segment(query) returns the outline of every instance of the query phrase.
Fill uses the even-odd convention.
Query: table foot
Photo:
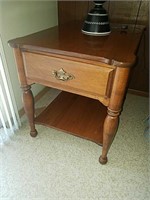
[[[108,161],[107,156],[106,158],[102,158],[102,156],[100,156],[99,159],[100,164],[102,164],[103,165],[107,163]]]
[[[31,138],[32,137],[36,137],[38,133],[36,129],[35,131],[30,131]]]

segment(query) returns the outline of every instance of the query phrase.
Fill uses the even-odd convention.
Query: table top
[[[132,66],[135,61],[136,57],[135,55],[141,38],[143,28],[129,26],[129,29],[126,31],[122,30],[118,24],[113,26],[111,34],[107,36],[90,36],[86,35],[81,32],[82,24],[78,22],[74,22],[58,26],[57,26],[23,37],[11,40],[8,42],[11,47],[16,48],[20,48],[24,50],[30,51],[47,52],[51,53],[85,59],[90,59],[103,62],[109,64],[115,61],[122,63],[130,63]]]

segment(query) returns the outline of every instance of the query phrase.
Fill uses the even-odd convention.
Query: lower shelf
[[[95,100],[85,97],[70,93],[65,92],[61,92],[54,100],[40,115],[35,118],[35,122],[36,124],[40,124],[60,130],[64,131],[70,134],[90,140],[100,145],[102,145],[103,138],[103,134],[102,133],[104,120],[106,116],[107,112],[107,111],[106,107],[101,104],[98,100]]]

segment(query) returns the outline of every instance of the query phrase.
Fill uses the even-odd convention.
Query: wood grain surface
[[[103,141],[103,125],[107,112],[107,110],[99,101],[69,93],[65,92],[62,92],[47,108],[44,112],[43,112],[35,119],[35,123],[40,124],[41,124],[61,130],[77,136],[82,137],[86,139],[91,140],[96,143],[102,145]]]

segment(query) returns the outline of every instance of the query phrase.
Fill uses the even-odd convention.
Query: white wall
[[[7,62],[7,66],[3,67],[8,67],[8,71],[9,73],[12,86],[18,109],[18,110],[22,108],[21,91],[19,83],[18,78],[15,61],[14,62],[14,57],[12,49],[7,44],[8,40],[23,36],[28,34],[42,30],[56,25],[58,20],[57,17],[58,16],[57,9],[57,1],[41,1],[37,0],[35,1],[29,0],[25,1],[19,0],[20,1],[10,0],[11,1],[6,0],[4,1],[0,1],[0,32],[4,49],[5,55]],[[33,85],[32,88],[33,94],[36,95],[43,87],[44,86],[38,85]]]

